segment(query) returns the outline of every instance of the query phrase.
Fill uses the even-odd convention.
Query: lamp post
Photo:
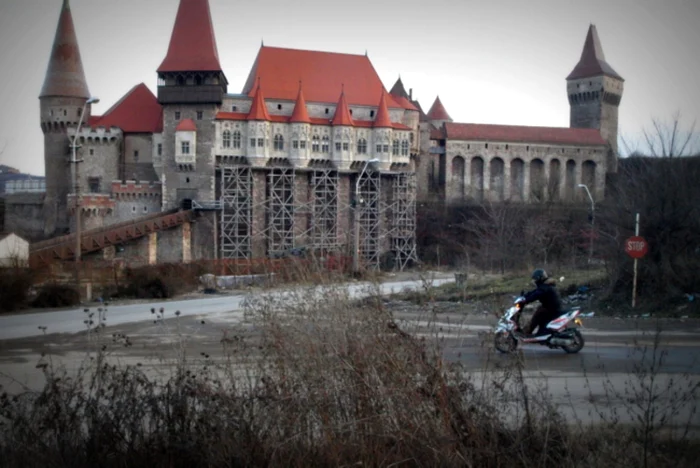
[[[76,243],[75,257],[76,277],[76,286],[80,292],[80,281],[79,266],[81,259],[81,201],[79,177],[78,165],[80,161],[77,158],[77,139],[81,129],[87,106],[91,104],[100,102],[98,97],[91,97],[84,103],[77,128],[71,140],[73,172],[73,181],[75,193],[75,225]]]
[[[354,219],[354,240],[353,263],[353,274],[359,271],[359,240],[360,226],[358,212],[358,206],[361,201],[358,197],[360,181],[369,164],[380,162],[375,158],[366,161],[356,181],[355,188],[355,200],[353,217]]]
[[[578,184],[578,188],[584,188],[588,196],[591,203],[591,231],[590,236],[591,236],[589,244],[590,244],[589,258],[588,263],[590,264],[592,260],[593,250],[593,233],[595,217],[595,203],[587,185],[583,184]]]

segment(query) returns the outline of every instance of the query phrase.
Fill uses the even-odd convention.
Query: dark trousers
[[[539,326],[538,334],[544,333],[544,327],[551,321],[555,319],[558,315],[557,311],[551,311],[547,309],[542,306],[540,306],[535,312],[529,324],[525,329],[525,333],[532,334],[534,329]]]

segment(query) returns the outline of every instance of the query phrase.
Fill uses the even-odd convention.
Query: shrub
[[[78,290],[71,286],[58,284],[48,284],[40,288],[36,297],[32,302],[32,307],[39,308],[51,308],[68,307],[78,305],[80,302],[80,296]]]
[[[29,292],[33,284],[31,271],[23,268],[0,268],[0,312],[9,312],[21,309],[27,307],[29,298]]]

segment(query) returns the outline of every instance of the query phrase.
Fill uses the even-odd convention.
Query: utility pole
[[[75,256],[75,276],[76,286],[80,295],[80,267],[82,246],[81,243],[81,198],[79,172],[79,163],[83,161],[77,159],[77,141],[82,125],[88,104],[98,103],[99,99],[95,97],[91,97],[84,103],[77,128],[71,140],[73,172],[73,182],[75,194],[75,233],[76,237]]]

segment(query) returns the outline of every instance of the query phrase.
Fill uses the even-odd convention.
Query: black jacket
[[[555,287],[556,283],[553,279],[549,279],[539,285],[536,289],[525,294],[525,305],[539,300],[544,308],[552,315],[562,313],[562,306],[560,297]]]

